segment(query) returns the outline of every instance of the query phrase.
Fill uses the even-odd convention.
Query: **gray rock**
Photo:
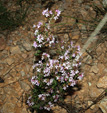
[[[26,75],[24,71],[22,71],[20,72],[22,77]]]
[[[103,113],[107,113],[107,96],[104,98],[103,98],[99,106]]]
[[[78,2],[80,5],[83,1],[84,0],[78,0]]]
[[[30,86],[26,83],[23,81],[19,81],[19,83],[21,87],[24,91],[28,91],[30,88]]]
[[[30,43],[26,42],[24,42],[22,46],[23,46],[23,48],[27,51],[31,51],[32,47],[32,45]]]

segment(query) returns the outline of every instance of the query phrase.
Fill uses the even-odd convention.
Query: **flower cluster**
[[[54,103],[57,102],[60,97],[60,94],[70,86],[72,86],[72,87],[76,84],[77,80],[81,80],[83,76],[83,73],[80,73],[79,68],[79,67],[81,64],[79,61],[79,57],[81,56],[80,51],[80,47],[78,46],[73,46],[73,44],[71,41],[71,45],[67,47],[69,48],[63,53],[64,54],[57,57],[59,58],[55,59],[51,59],[49,54],[45,53],[42,54],[41,60],[32,67],[36,69],[37,75],[32,77],[31,81],[32,85],[35,85],[37,89],[41,90],[39,89],[42,87],[41,91],[37,91],[39,92],[37,97],[36,98],[39,102],[41,101],[48,102],[48,99],[52,100],[51,101],[51,103]],[[53,104],[50,107],[47,103],[46,105],[40,106],[40,110],[41,108],[45,109],[50,110],[51,108],[54,104]],[[45,63],[43,62],[44,60],[45,62]],[[61,89],[63,90],[60,90]]]
[[[41,58],[37,63],[33,65],[33,69],[35,70],[35,75],[31,78],[31,82],[34,87],[32,90],[32,96],[29,97],[27,101],[27,102],[29,106],[34,108],[37,110],[45,109],[49,111],[62,97],[62,96],[69,86],[70,87],[74,87],[72,86],[76,85],[77,81],[82,79],[84,75],[80,71],[79,66],[80,68],[81,63],[79,60],[79,59],[81,55],[79,46],[74,46],[73,42],[71,42],[69,46],[68,44],[66,48],[64,45],[64,43],[63,41],[61,48],[60,48],[62,52],[60,55],[56,56],[56,58],[52,59],[50,54],[45,52],[42,52]],[[35,24],[34,26],[36,29],[34,34],[36,39],[34,42],[33,46],[36,48],[45,46],[47,43],[50,48],[52,44],[55,43],[55,39],[53,35],[51,34],[50,29],[50,23],[51,19],[57,20],[61,13],[61,11],[57,10],[56,9],[55,13],[52,12],[47,9],[42,12],[42,13],[45,17],[49,18],[49,22],[45,24],[41,22],[38,23],[37,26]],[[59,43],[59,41],[56,41],[56,43]],[[43,31],[41,31],[42,29],[40,28],[43,28]]]
[[[32,26],[36,29],[34,33],[35,37],[35,40],[33,44],[34,47],[37,48],[39,47],[40,48],[47,45],[47,46],[51,47],[51,45],[55,43],[55,38],[52,34],[50,30],[50,26],[51,22],[53,19],[56,20],[58,19],[61,13],[61,11],[60,10],[56,10],[53,14],[53,12],[48,10],[48,9],[45,10],[41,13],[46,17],[48,17],[48,22],[44,23],[43,22],[39,22],[37,23],[39,24]]]

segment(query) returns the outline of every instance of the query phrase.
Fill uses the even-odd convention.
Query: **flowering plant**
[[[72,86],[73,87],[77,82],[77,81],[82,79],[83,75],[84,74],[80,72],[79,68],[81,64],[81,62],[79,62],[79,59],[81,55],[80,52],[80,47],[78,46],[74,46],[73,42],[71,42],[69,46],[68,44],[66,48],[63,44],[63,46],[61,46],[61,54],[57,56],[53,60],[50,55],[51,54],[49,54],[45,52],[42,53],[41,58],[37,63],[33,65],[33,69],[35,70],[35,75],[31,78],[31,82],[33,86],[32,92],[27,101],[27,102],[29,106],[30,107],[37,110],[44,109],[49,110],[59,101],[63,98],[64,93],[68,87]],[[41,32],[38,30],[35,35],[38,37],[34,43],[34,47],[36,48],[40,47],[44,46],[47,41],[50,47],[52,43],[50,39],[49,36],[53,36],[50,33],[50,32],[45,31],[40,34]],[[41,13],[47,17],[50,17],[49,22],[50,24],[51,19],[56,19],[59,17],[60,13],[60,11],[58,10],[56,10],[56,15],[53,14],[52,11],[48,11],[48,8]],[[38,22],[37,28],[39,28],[44,24],[39,23]],[[46,36],[46,32],[50,34],[48,34]],[[46,27],[47,28],[45,25],[44,31]],[[42,37],[43,35],[44,37],[44,38]],[[48,38],[46,37],[48,36]],[[40,41],[39,39],[40,37]],[[54,44],[54,41],[53,42]],[[41,46],[40,45],[41,43]]]
[[[57,20],[59,17],[61,13],[61,11],[57,10],[53,13],[53,12],[48,10],[48,9],[45,10],[41,13],[47,18],[47,22],[43,23],[44,22],[39,22],[37,23],[39,24],[32,26],[36,29],[34,33],[35,37],[35,40],[33,44],[34,47],[37,48],[39,47],[40,48],[44,46],[48,46],[51,47],[51,45],[55,42],[55,38],[51,31],[50,26],[51,28],[50,24],[51,26],[52,20]]]

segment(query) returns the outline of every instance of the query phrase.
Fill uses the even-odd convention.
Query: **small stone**
[[[102,53],[102,49],[101,46],[99,46],[96,48],[96,52],[99,57]]]
[[[56,56],[56,50],[51,50],[49,51],[50,55],[54,56],[55,54]]]
[[[94,107],[96,106],[91,104],[93,104],[93,102],[92,101],[88,101],[88,106],[90,106],[91,105],[93,106],[89,107],[92,109],[96,108]]]
[[[79,39],[79,35],[76,35],[71,38],[73,39],[77,39],[75,40]]]
[[[98,63],[99,74],[100,72],[102,75],[102,71],[103,73],[105,68],[104,64],[100,63]]]
[[[103,91],[103,89],[99,89],[95,87],[91,86],[90,89],[89,93],[92,98],[95,98],[99,96]]]
[[[22,81],[19,81],[19,83],[22,89],[26,91],[28,91],[30,88],[30,86],[26,83]]]
[[[104,98],[103,99],[100,104],[99,106],[103,113],[107,113],[107,96]]]
[[[78,2],[80,5],[83,1],[84,0],[78,0]]]
[[[92,66],[90,72],[98,73],[99,70],[97,66]]]
[[[105,77],[100,78],[97,84],[97,87],[100,88],[107,88],[107,76],[103,76]]]
[[[6,61],[8,65],[11,65],[14,61],[14,59],[12,58],[7,58]]]
[[[27,43],[29,42],[24,42],[22,46],[23,46],[23,48],[27,51],[31,51],[32,47],[31,44]]]
[[[22,77],[26,75],[24,71],[22,71],[20,72]]]
[[[20,48],[17,46],[13,47],[12,46],[10,50],[11,54],[17,54],[21,53]]]
[[[23,58],[27,58],[27,54],[24,54],[23,52],[22,56]]]

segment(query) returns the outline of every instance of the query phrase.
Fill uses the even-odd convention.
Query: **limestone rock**
[[[102,88],[107,88],[107,76],[103,76],[105,77],[100,78],[97,84],[97,87]]]
[[[24,71],[23,70],[20,72],[22,77],[26,75]]]
[[[12,58],[7,58],[6,61],[8,65],[11,65],[14,61],[14,59]]]
[[[91,86],[93,87],[90,87],[89,95],[93,98],[95,98],[99,96],[103,91],[103,89],[99,89],[95,87]]]
[[[90,72],[98,73],[99,70],[97,66],[92,66]]]
[[[21,51],[19,47],[17,46],[13,47],[12,46],[10,50],[11,54],[16,54],[21,53]]]
[[[101,102],[99,106],[103,113],[107,113],[107,95]]]
[[[19,83],[22,89],[26,91],[28,91],[30,88],[30,86],[26,83],[23,81],[19,81]]]
[[[30,43],[26,42],[24,42],[22,46],[23,46],[23,48],[27,51],[31,51],[32,47]]]

